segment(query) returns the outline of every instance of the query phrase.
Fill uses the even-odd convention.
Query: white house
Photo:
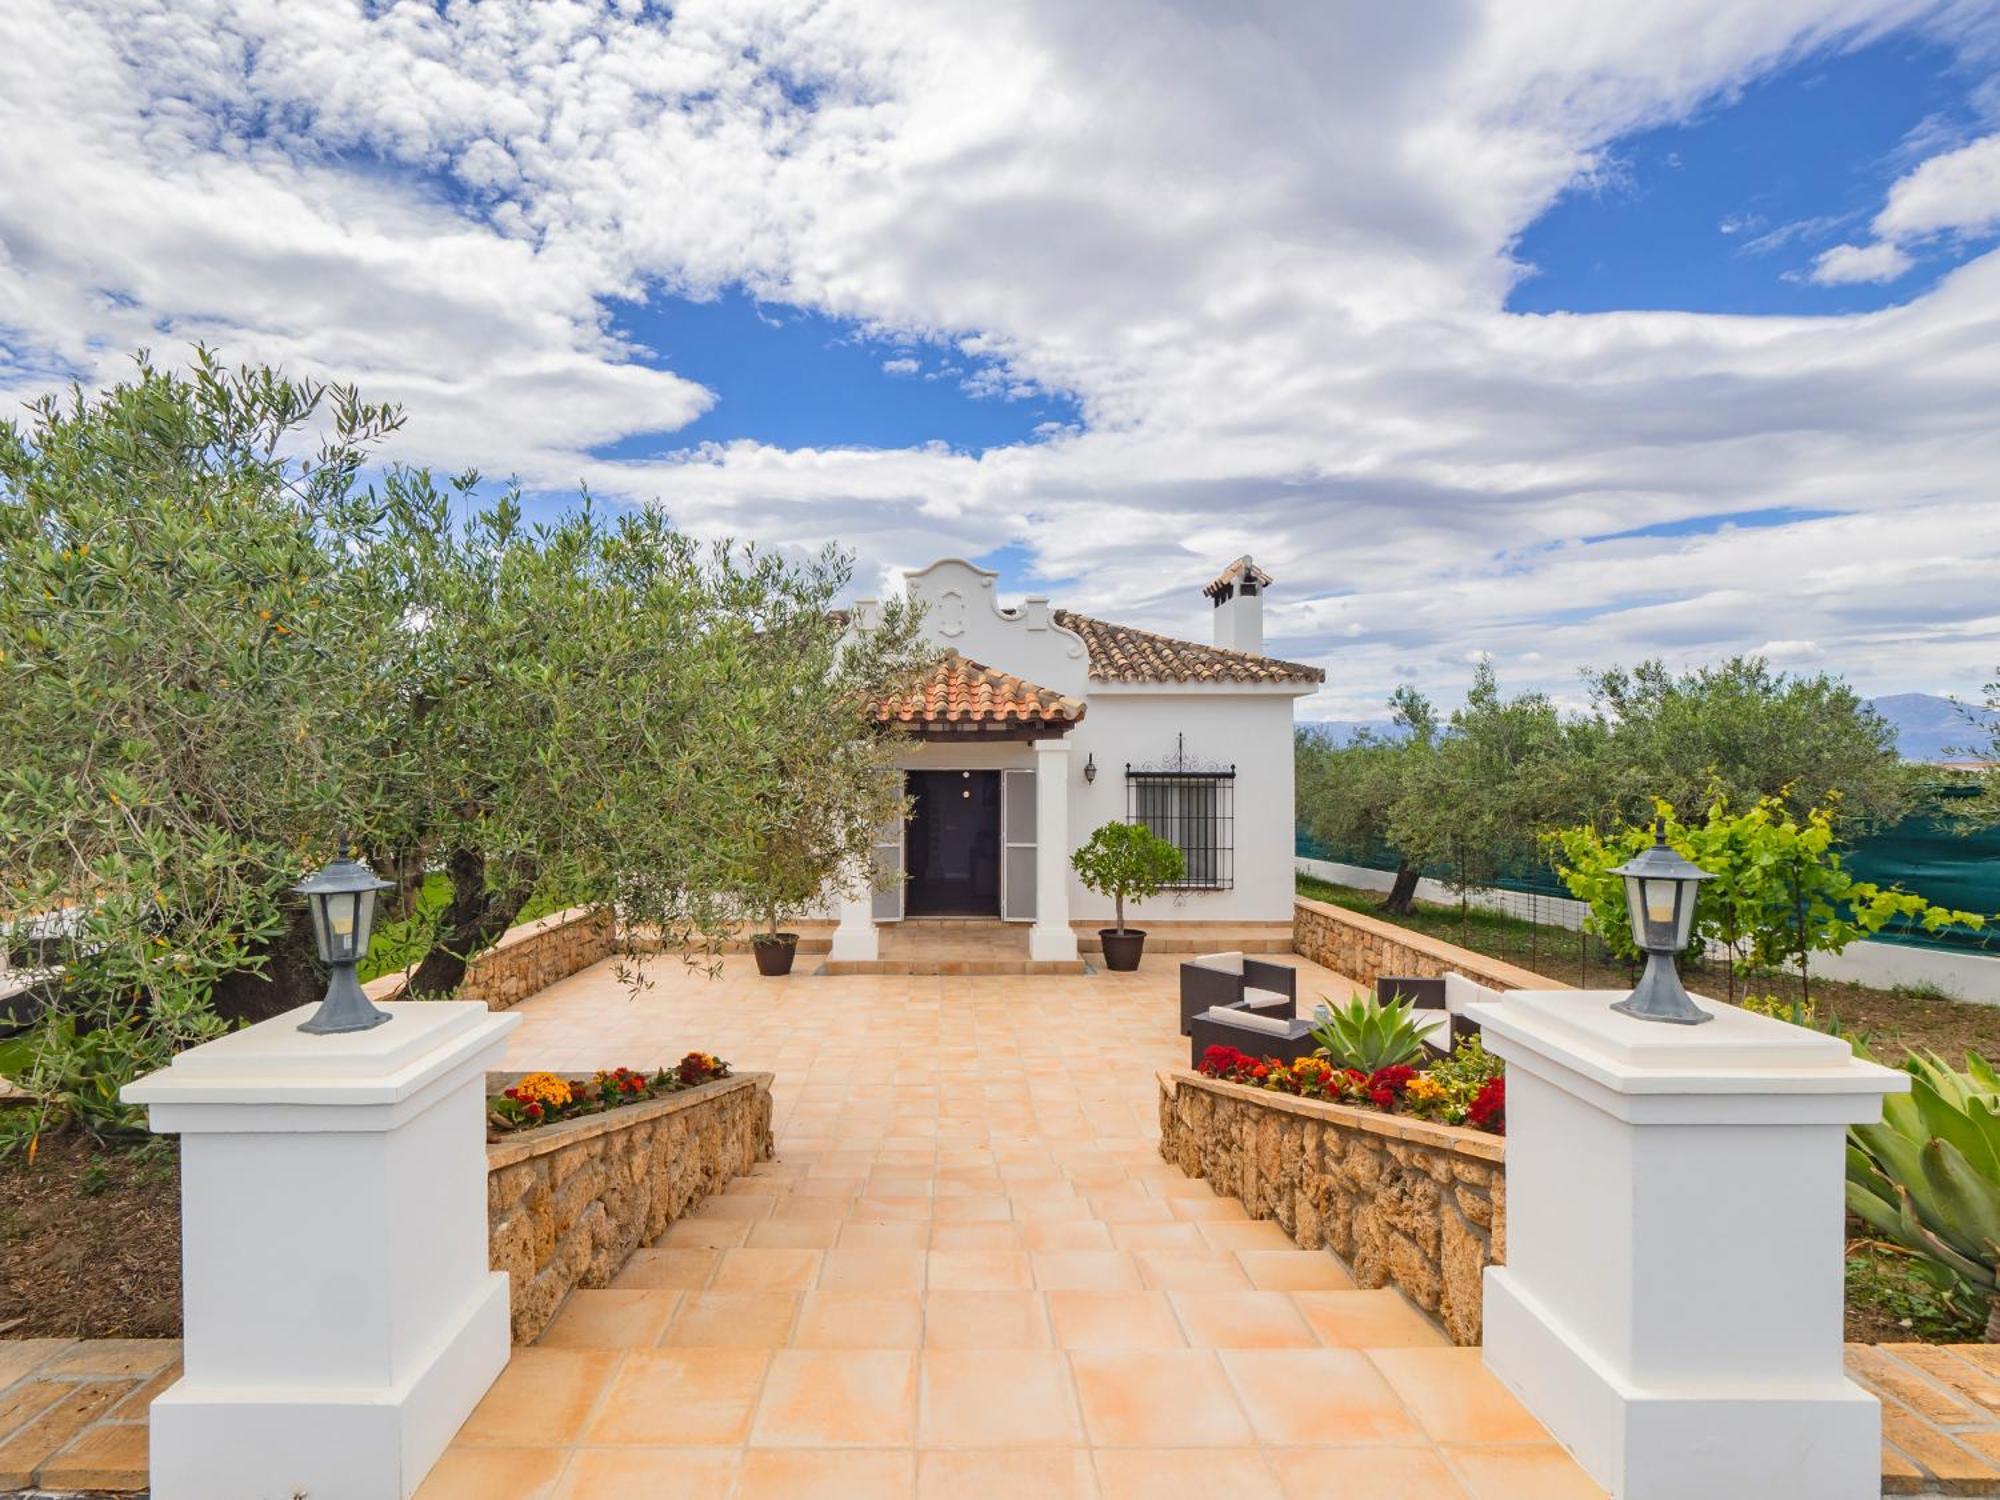
[[[1184,851],[1188,870],[1182,886],[1127,912],[1141,923],[1289,921],[1293,899],[1294,798],[1292,736],[1294,702],[1324,681],[1322,669],[1264,655],[1261,607],[1271,579],[1245,555],[1202,590],[1212,604],[1215,644],[1205,645],[1106,622],[1030,596],[1014,609],[999,605],[995,574],[958,559],[942,560],[907,578],[910,596],[925,606],[923,629],[947,654],[919,691],[881,711],[904,726],[910,814],[876,849],[884,879],[871,900],[843,900],[832,956],[863,961],[878,956],[876,924],[934,917],[984,917],[1028,925],[1032,960],[1074,960],[1078,950],[1071,924],[1109,925],[1112,903],[1081,888],[1070,866],[1070,854],[1106,821],[1143,821]],[[854,627],[867,629],[879,606],[863,600],[854,609]]]

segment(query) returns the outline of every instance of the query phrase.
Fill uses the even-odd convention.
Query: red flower
[[[1500,1135],[1505,1135],[1505,1078],[1501,1076],[1490,1079],[1477,1094],[1467,1110],[1467,1124]]]
[[[1223,1045],[1213,1045],[1206,1049],[1197,1066],[1197,1071],[1207,1077],[1228,1079],[1252,1063],[1252,1059],[1234,1047]]]

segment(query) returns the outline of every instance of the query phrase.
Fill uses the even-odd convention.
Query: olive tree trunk
[[[500,864],[497,883],[489,883],[489,863],[481,850],[463,848],[452,851],[446,861],[452,889],[449,904],[440,916],[432,944],[411,975],[402,994],[410,998],[436,998],[453,994],[462,985],[470,959],[505,933],[533,891],[532,874],[524,861],[512,860]]]

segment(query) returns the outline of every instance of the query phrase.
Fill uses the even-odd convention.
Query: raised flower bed
[[[726,1065],[706,1054],[690,1054],[677,1068],[650,1073],[617,1068],[572,1081],[553,1074],[489,1075],[488,1210],[491,1265],[510,1274],[513,1341],[529,1343],[549,1324],[572,1289],[607,1287],[631,1255],[733,1178],[772,1154],[770,1073],[731,1075]]]
[[[1480,1342],[1483,1269],[1504,1260],[1505,1224],[1504,1140],[1493,1130],[1443,1122],[1454,1112],[1468,1118],[1482,1093],[1488,1126],[1504,1126],[1504,1090],[1433,1079],[1443,1098],[1416,1084],[1428,1074],[1385,1068],[1372,1075],[1345,1072],[1315,1058],[1289,1065],[1253,1059],[1214,1058],[1210,1072],[1177,1071],[1161,1075],[1161,1154],[1190,1175],[1206,1179],[1218,1194],[1238,1196],[1251,1216],[1279,1222],[1302,1249],[1325,1248],[1342,1259],[1363,1288],[1394,1285],[1440,1321],[1449,1336],[1461,1346]]]

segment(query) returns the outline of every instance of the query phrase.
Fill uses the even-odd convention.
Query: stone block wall
[[[494,946],[471,959],[458,999],[484,1000],[492,1011],[505,1010],[556,981],[613,955],[617,938],[615,913],[608,907],[574,907],[510,929]]]
[[[1482,1279],[1485,1266],[1504,1262],[1505,1220],[1504,1140],[1494,1135],[1341,1105],[1275,1094],[1180,1071],[1159,1075],[1163,1158],[1209,1183],[1217,1194],[1238,1196],[1251,1216],[1279,1222],[1302,1249],[1325,1248],[1343,1260],[1364,1289],[1394,1285],[1439,1320],[1455,1344],[1478,1345],[1482,1326]]]
[[[1453,971],[1489,988],[1500,990],[1564,990],[1571,985],[1355,911],[1302,897],[1295,901],[1293,948],[1299,955],[1371,988],[1378,976],[1440,977]]]
[[[666,1097],[499,1138],[487,1144],[490,1264],[510,1274],[513,1342],[524,1345],[540,1335],[575,1287],[605,1288],[635,1250],[654,1241],[675,1220],[772,1152],[771,1074],[752,1072]],[[488,1075],[494,1093],[518,1075]]]

